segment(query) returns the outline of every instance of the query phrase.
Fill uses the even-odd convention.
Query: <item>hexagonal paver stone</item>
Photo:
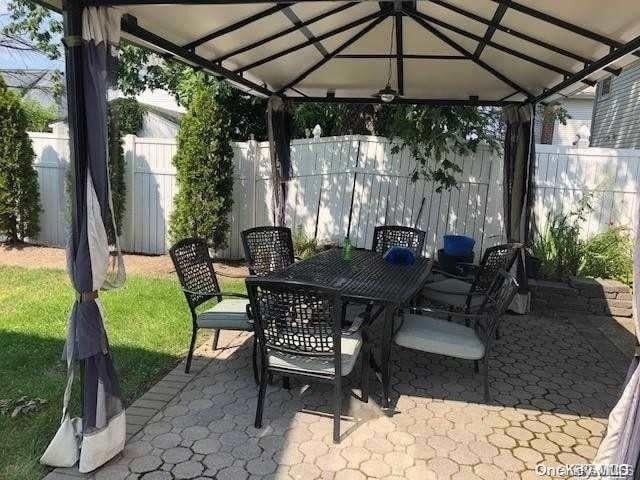
[[[328,452],[328,447],[323,442],[316,440],[312,440],[301,443],[297,448],[304,454],[306,459],[314,459],[319,456],[323,455]]]
[[[126,444],[122,454],[123,458],[127,458],[131,459],[140,457],[149,454],[153,448],[151,444],[147,441],[137,440]]]
[[[517,440],[524,441],[530,440],[535,437],[532,432],[521,427],[510,427],[505,429],[505,433],[509,436]]]
[[[246,469],[250,474],[262,476],[272,473],[276,470],[277,466],[275,462],[270,458],[261,457],[249,461],[246,466]]]
[[[485,480],[502,480],[506,478],[506,476],[504,472],[494,465],[490,464],[480,464],[474,467],[474,472],[480,477]]]
[[[253,439],[248,441],[233,448],[232,453],[236,460],[240,459],[248,461],[258,457],[262,454],[262,449],[258,446],[256,441]]]
[[[221,435],[220,439],[220,443],[234,447],[239,445],[245,442],[248,438],[244,432],[240,431],[231,431],[225,433]]]
[[[142,480],[172,480],[172,477],[170,473],[165,471],[156,471],[154,472],[150,472],[145,474],[142,478]]]
[[[349,462],[349,466],[358,467],[363,461],[368,460],[371,456],[371,452],[367,449],[363,447],[355,446],[350,447],[342,450],[341,455]]]
[[[188,461],[181,463],[177,464],[172,471],[172,473],[175,479],[191,479],[201,475],[204,470],[203,466],[200,462],[192,461]]]
[[[429,469],[424,465],[416,465],[406,469],[405,474],[405,478],[408,480],[436,480],[436,475],[433,471]]]
[[[333,480],[366,480],[366,476],[361,472],[357,470],[351,469],[348,469],[337,472]]]
[[[533,464],[541,462],[543,460],[543,456],[537,451],[527,447],[518,447],[513,450],[514,457],[515,456],[526,463]]]
[[[145,434],[151,436],[157,436],[157,435],[170,432],[172,429],[172,424],[165,422],[155,422],[149,424],[145,426],[144,431]]]
[[[549,440],[561,447],[571,447],[577,443],[574,438],[564,433],[558,432],[551,432],[545,435]]]
[[[494,458],[492,462],[502,470],[508,472],[517,472],[523,470],[525,467],[523,463],[519,460],[513,456],[512,452],[504,452]]]
[[[374,437],[369,439],[365,441],[364,446],[366,449],[373,453],[385,454],[390,452],[394,450],[393,444],[387,440],[383,438]]]
[[[181,435],[184,440],[190,440],[194,441],[206,438],[210,435],[210,431],[206,427],[198,426],[193,426],[186,428],[182,431]]]
[[[409,455],[405,453],[397,451],[389,453],[384,456],[384,462],[391,467],[394,473],[403,473],[405,469],[413,465],[415,460]]]
[[[151,442],[152,445],[157,448],[166,449],[176,447],[182,442],[182,438],[179,434],[173,433],[167,433],[156,436]]]
[[[175,447],[165,451],[162,455],[162,459],[167,463],[174,464],[183,462],[187,461],[191,457],[192,453],[190,449],[183,447]]]
[[[147,455],[134,459],[129,466],[130,470],[135,473],[144,473],[152,471],[158,469],[162,463],[162,460],[158,456],[152,455]]]
[[[392,443],[397,446],[406,446],[410,445],[415,442],[415,438],[410,434],[406,432],[399,431],[395,431],[387,434],[387,439]]]
[[[472,452],[466,445],[462,444],[457,446],[454,450],[449,453],[449,458],[455,462],[461,465],[474,465],[480,462],[479,457]]]
[[[124,480],[130,473],[129,468],[123,465],[110,465],[103,468],[96,472],[95,476],[95,480]]]
[[[209,470],[217,471],[223,468],[231,466],[235,460],[231,454],[222,452],[217,452],[205,456],[202,462]]]
[[[220,441],[215,437],[213,438],[205,438],[197,441],[193,443],[192,447],[191,447],[194,453],[202,454],[206,455],[215,452],[219,450],[221,445]]]
[[[360,467],[361,471],[369,477],[380,478],[388,475],[391,473],[391,469],[389,465],[382,461],[373,458],[362,463]]]
[[[559,452],[560,448],[554,443],[546,439],[542,438],[536,438],[530,442],[530,446],[534,449],[544,454],[555,454]]]
[[[320,475],[320,471],[315,465],[308,463],[302,463],[297,465],[292,466],[289,471],[289,475],[296,480],[312,480],[318,478]]]
[[[514,438],[501,433],[496,433],[488,436],[487,440],[493,445],[499,448],[508,448],[506,449],[514,448],[517,444]]]
[[[218,472],[216,476],[216,480],[244,480],[248,477],[248,473],[242,467],[238,466],[232,466],[223,469]]]
[[[324,472],[336,472],[345,468],[347,464],[346,460],[341,456],[339,451],[332,451],[328,453],[317,458],[315,464]]]
[[[191,401],[189,404],[189,410],[194,411],[199,411],[204,410],[213,406],[213,402],[211,400],[207,399],[198,399]]]

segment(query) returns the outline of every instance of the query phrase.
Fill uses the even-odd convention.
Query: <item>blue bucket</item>
[[[467,256],[472,254],[475,241],[473,238],[461,235],[444,235],[443,244],[445,254],[451,256]]]

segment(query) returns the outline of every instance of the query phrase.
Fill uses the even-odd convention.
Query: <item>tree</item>
[[[110,185],[112,194],[113,214],[117,234],[121,235],[122,220],[124,216],[126,205],[126,184],[124,179],[125,165],[123,139],[124,135],[136,135],[142,126],[145,110],[134,98],[119,98],[110,102],[108,106],[108,124],[109,168]]]
[[[177,171],[178,192],[174,200],[174,208],[170,220],[170,235],[174,241],[189,236],[197,236],[206,238],[214,249],[225,248],[229,226],[229,216],[233,202],[233,151],[231,146],[232,132],[231,116],[224,107],[232,95],[231,87],[223,82],[213,81],[201,76],[199,85],[195,88],[189,109],[182,120],[178,136],[178,149],[173,161]]]
[[[26,116],[28,125],[27,126],[28,131],[41,132],[51,132],[49,125],[57,119],[57,110],[52,106],[46,106],[34,100],[23,98],[21,102]]]
[[[18,97],[7,89],[0,79],[0,235],[5,236],[10,243],[16,243],[26,238],[35,236],[39,230],[39,222],[40,204],[37,174],[32,164],[34,157],[31,141],[27,133],[27,117]]]

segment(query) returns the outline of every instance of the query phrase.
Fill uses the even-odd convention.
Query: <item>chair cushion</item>
[[[224,299],[208,310],[197,316],[197,327],[204,328],[222,329],[233,330],[250,330],[251,328],[246,312],[247,306],[250,300],[239,298]]]
[[[422,294],[424,298],[433,303],[460,308],[466,307],[467,295],[472,287],[471,283],[456,279],[448,278],[446,279],[430,283],[423,289]],[[474,295],[471,300],[471,309],[477,309],[482,305],[484,298],[482,295]]]
[[[407,348],[459,358],[476,360],[483,358],[485,351],[484,345],[473,329],[459,324],[422,315],[405,314],[403,323],[395,337],[396,344]]]
[[[304,371],[328,375],[334,375],[334,366],[333,357],[315,357],[291,354],[272,350],[269,351],[268,361],[270,366],[276,368],[281,368],[291,370]],[[361,337],[359,333],[343,334],[341,342],[341,370],[342,376],[348,375],[354,368],[362,343]]]

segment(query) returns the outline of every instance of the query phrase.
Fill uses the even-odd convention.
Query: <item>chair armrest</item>
[[[458,275],[452,274],[448,272],[436,269],[433,269],[431,273],[441,275],[446,277],[460,280],[468,282],[472,282],[474,277],[473,275]]]
[[[230,297],[243,298],[247,299],[249,298],[247,294],[238,293],[234,292],[214,291],[195,291],[183,288],[182,287],[183,292],[193,295],[208,296],[217,296]]]
[[[409,313],[427,316],[441,315],[450,318],[457,318],[475,321],[483,319],[489,315],[483,314],[476,314],[459,312],[444,310],[428,308],[429,307],[414,307],[407,309]]]

